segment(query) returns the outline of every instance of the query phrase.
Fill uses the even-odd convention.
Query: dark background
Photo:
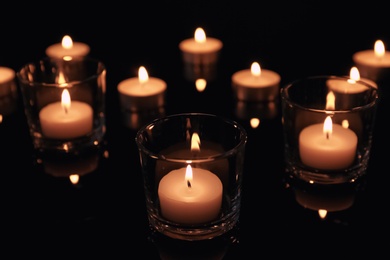
[[[90,55],[104,62],[107,69],[107,123],[106,146],[109,156],[103,159],[97,171],[83,177],[77,186],[71,185],[67,179],[50,176],[42,172],[35,164],[21,102],[13,114],[6,116],[0,127],[0,147],[2,151],[1,214],[4,218],[0,224],[2,240],[0,254],[8,252],[13,256],[24,256],[56,259],[70,257],[122,259],[137,258],[160,259],[197,259],[224,259],[293,257],[310,258],[337,256],[343,257],[366,256],[372,258],[385,253],[389,243],[388,187],[389,171],[387,165],[389,140],[386,126],[389,112],[387,82],[380,82],[381,100],[367,179],[360,184],[353,206],[344,211],[330,214],[326,220],[320,220],[316,212],[304,208],[296,202],[291,188],[285,182],[283,159],[283,139],[279,114],[272,118],[263,118],[260,128],[251,129],[248,120],[237,117],[230,79],[231,75],[238,70],[249,68],[253,61],[258,60],[262,67],[278,72],[282,78],[281,86],[298,78],[316,75],[348,75],[352,64],[352,55],[358,51],[372,48],[378,38],[390,44],[389,14],[380,1],[355,2],[325,1],[244,1],[130,1],[83,4],[79,2],[35,3],[10,3],[9,7],[2,6],[0,44],[0,66],[12,67],[16,72],[26,63],[44,57],[47,46],[61,41],[64,34],[69,34],[73,40],[87,43],[91,49]],[[136,130],[123,125],[116,89],[118,83],[126,78],[135,76],[140,65],[147,67],[150,76],[162,78],[168,84],[166,114],[189,112],[206,112],[229,117],[238,121],[248,130],[248,147],[246,156],[241,219],[236,231],[219,245],[190,244],[156,238],[148,230],[138,155],[134,140]],[[205,91],[199,94],[185,77],[178,44],[182,39],[193,37],[195,28],[203,27],[207,36],[219,38],[223,43],[216,79],[209,83]]]

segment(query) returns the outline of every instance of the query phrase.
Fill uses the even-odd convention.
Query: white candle
[[[62,94],[62,98],[61,102],[56,102],[46,105],[39,113],[40,122],[43,135],[48,138],[59,139],[70,139],[80,137],[87,134],[92,131],[93,123],[93,109],[87,103],[78,101],[71,101],[68,90],[66,88]]]
[[[61,43],[57,43],[50,46],[46,49],[46,55],[53,58],[59,58],[61,59],[65,57],[87,56],[88,55],[90,51],[90,47],[86,44],[81,42],[73,42],[72,38],[68,35],[65,35],[62,40]]]
[[[352,58],[356,66],[359,70],[362,77],[370,79],[376,81],[376,82],[390,77],[390,52],[386,50],[383,41],[377,40],[374,45],[374,49],[360,51],[353,54]]]
[[[149,76],[145,67],[141,66],[138,73],[138,77],[129,78],[122,81],[118,84],[117,88],[120,95],[121,105],[125,110],[136,111],[147,109],[152,109],[163,106],[165,102],[165,94],[167,87],[166,82],[158,78],[153,77],[149,77]]]
[[[340,125],[336,124],[332,124],[331,118],[328,116],[323,124],[321,123],[308,126],[301,131],[299,135],[299,151],[302,162],[306,165],[314,168],[326,170],[340,170],[349,167],[355,159],[358,139],[356,134],[351,130]]]
[[[350,71],[349,80],[337,79],[329,79],[327,82],[327,86],[328,86],[330,90],[340,93],[347,94],[354,94],[361,93],[369,89],[367,86],[358,82],[359,80],[373,87],[377,88],[377,84],[373,81],[369,79],[361,78],[360,75],[358,68],[354,66],[355,67],[352,67]]]
[[[182,168],[171,171],[161,179],[158,189],[158,194],[160,202],[161,212],[164,218],[176,223],[194,225],[205,223],[215,220],[220,213],[222,204],[222,195],[223,187],[219,178],[210,171],[198,168],[192,168],[189,164],[186,168]]]
[[[190,63],[196,63],[203,64],[214,63],[218,61],[219,54],[221,49],[222,49],[223,45],[222,41],[218,39],[210,37],[207,37],[203,29],[199,27],[195,31],[193,38],[186,39],[180,42],[179,47],[182,53],[184,61]]]
[[[15,72],[13,69],[6,67],[0,67],[0,97],[3,96],[9,95],[13,90],[16,90],[14,85],[15,85],[14,79],[15,77]]]
[[[233,89],[236,94],[238,100],[247,101],[264,101],[275,100],[279,93],[279,86],[281,78],[279,74],[273,71],[269,70],[261,69],[259,62],[253,62],[250,69],[241,70],[237,72],[232,75],[232,85]]]

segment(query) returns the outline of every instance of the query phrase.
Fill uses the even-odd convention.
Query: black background
[[[385,253],[389,243],[388,187],[389,171],[387,166],[389,141],[387,128],[389,95],[387,82],[380,82],[381,99],[368,174],[355,198],[353,206],[344,211],[330,214],[326,220],[320,220],[316,212],[304,208],[295,201],[291,188],[286,187],[283,160],[283,141],[280,112],[275,118],[261,118],[262,123],[258,129],[250,128],[248,120],[236,116],[230,78],[235,71],[248,68],[253,61],[258,60],[262,67],[278,72],[282,78],[281,86],[298,78],[316,75],[348,75],[352,64],[352,55],[358,51],[372,48],[378,38],[390,44],[389,14],[380,1],[368,1],[364,3],[332,1],[178,1],[108,2],[87,4],[64,2],[39,4],[35,2],[13,3],[6,8],[2,6],[0,44],[0,66],[12,67],[16,72],[26,63],[44,57],[47,46],[61,41],[63,35],[69,34],[73,40],[87,43],[91,49],[90,55],[103,61],[107,67],[106,119],[107,127],[106,142],[107,158],[103,158],[98,170],[83,177],[76,187],[67,180],[47,175],[36,167],[21,102],[14,113],[5,117],[0,127],[1,169],[1,214],[4,218],[0,224],[2,240],[0,253],[22,256],[56,259],[70,257],[124,259],[128,258],[169,259],[196,259],[199,253],[202,259],[221,259],[295,257],[307,258],[361,256],[373,257]],[[140,65],[147,67],[150,76],[161,78],[167,82],[168,88],[165,112],[171,114],[186,112],[205,112],[229,117],[241,123],[248,130],[248,136],[240,223],[225,246],[181,243],[177,241],[154,240],[148,228],[138,154],[134,140],[136,130],[123,125],[116,86],[121,80],[135,76]],[[195,91],[194,84],[185,78],[178,45],[181,40],[192,37],[196,27],[202,27],[208,36],[219,38],[223,43],[216,79],[210,82],[203,93]]]

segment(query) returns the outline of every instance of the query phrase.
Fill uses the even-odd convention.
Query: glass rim
[[[71,59],[60,58],[50,57],[47,56],[40,59],[26,63],[15,72],[16,76],[18,80],[21,84],[33,86],[32,85],[39,87],[39,86],[44,87],[52,87],[56,88],[61,87],[61,88],[66,87],[72,87],[73,85],[77,85],[96,79],[102,75],[106,70],[106,66],[101,60],[87,56],[82,56],[84,57],[79,56],[71,57]],[[67,63],[76,62],[88,62],[88,64],[96,64],[96,72],[89,75],[81,80],[74,80],[64,83],[49,83],[40,81],[32,80],[22,74],[29,72],[33,73],[35,72],[30,70],[40,67],[47,62],[51,64]]]
[[[243,126],[236,121],[223,116],[208,113],[194,112],[190,112],[188,113],[182,113],[174,114],[155,119],[140,128],[137,132],[135,136],[135,141],[137,145],[139,150],[151,157],[160,160],[179,163],[187,163],[190,161],[186,159],[176,158],[170,158],[152,151],[144,146],[140,138],[144,132],[148,131],[148,129],[152,129],[154,126],[160,122],[174,118],[177,118],[185,116],[194,117],[204,117],[215,118],[239,130],[240,136],[239,142],[235,146],[228,150],[214,155],[210,155],[206,157],[199,157],[191,159],[190,162],[193,163],[210,162],[228,157],[234,154],[247,143],[248,137],[247,132]]]
[[[372,107],[377,105],[379,98],[378,90],[377,88],[361,79],[354,81],[365,86],[369,90],[373,90],[373,98],[367,104],[355,107],[351,109],[342,109],[334,110],[313,108],[304,106],[295,101],[289,96],[288,91],[291,87],[300,82],[311,80],[332,79],[339,80],[343,80],[347,81],[351,78],[347,76],[325,75],[318,75],[316,76],[311,76],[298,79],[285,84],[280,90],[280,94],[281,100],[290,106],[293,106],[305,111],[320,113],[326,113],[339,114],[348,113],[352,111],[358,111],[368,109]]]

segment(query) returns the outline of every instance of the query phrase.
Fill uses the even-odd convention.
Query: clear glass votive
[[[137,132],[135,140],[139,150],[145,192],[148,217],[151,228],[171,238],[186,240],[200,240],[212,238],[223,234],[235,227],[240,215],[241,197],[245,148],[247,140],[247,134],[244,128],[234,121],[210,114],[194,113],[187,113],[168,116],[157,119],[144,126]]]
[[[78,154],[96,148],[102,143],[105,133],[105,104],[106,70],[105,66],[101,61],[86,57],[67,59],[46,58],[26,64],[17,72],[17,76],[23,100],[25,113],[34,148],[40,153]]]
[[[286,170],[289,176],[311,183],[326,184],[337,184],[353,182],[366,174],[373,138],[373,133],[378,102],[377,88],[363,81],[354,81],[347,77],[329,76],[314,76],[291,82],[281,89],[282,111],[282,121],[284,130]]]

